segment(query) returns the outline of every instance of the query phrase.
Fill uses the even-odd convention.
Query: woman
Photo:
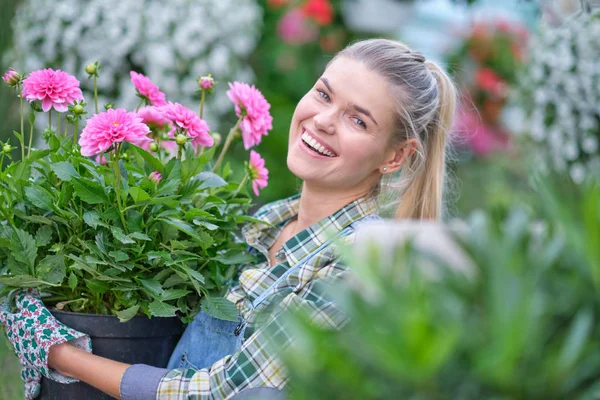
[[[281,389],[285,386],[286,378],[271,345],[288,346],[294,339],[281,322],[281,312],[292,307],[303,307],[309,311],[317,323],[339,329],[347,320],[327,297],[325,282],[343,278],[344,267],[339,264],[331,246],[330,236],[350,238],[358,224],[377,216],[383,179],[397,178],[391,186],[398,189],[401,201],[396,214],[397,218],[436,219],[441,216],[447,136],[454,114],[456,93],[452,82],[438,66],[400,43],[381,39],[356,42],[338,53],[312,88],[298,104],[291,121],[287,162],[289,169],[304,182],[301,195],[263,206],[256,217],[273,225],[257,224],[247,226],[243,232],[251,250],[264,258],[260,263],[242,272],[238,285],[229,291],[227,298],[236,304],[240,312],[241,324],[212,320],[202,313],[188,328],[169,363],[170,370],[140,365],[131,366],[92,355],[68,343],[57,344],[50,347],[47,365],[54,373],[84,381],[117,398],[130,399],[229,398],[243,389],[267,386]],[[268,317],[259,324],[256,316],[270,305]]]

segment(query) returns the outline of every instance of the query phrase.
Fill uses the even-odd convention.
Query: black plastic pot
[[[121,323],[116,316],[77,313],[58,311],[50,311],[59,321],[72,328],[90,335],[94,354],[114,360],[130,364],[146,364],[158,367],[166,367],[170,357],[184,329],[183,325],[177,317],[150,319],[145,316],[137,316],[125,323]],[[111,399],[113,398],[84,383],[64,384],[42,378],[41,391],[38,398],[44,400],[88,400]]]

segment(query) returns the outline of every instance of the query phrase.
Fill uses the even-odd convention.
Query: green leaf
[[[190,290],[182,289],[168,289],[170,290],[165,290],[160,297],[160,300],[164,301],[177,299],[187,295],[192,292],[188,291]]]
[[[156,297],[160,297],[163,293],[164,291],[159,281],[147,279],[146,280],[142,279],[138,280],[143,287],[151,296]]]
[[[151,241],[152,239],[147,235],[143,233],[139,232],[133,232],[128,235],[128,236],[135,239],[147,241]]]
[[[588,342],[589,335],[593,326],[593,311],[589,308],[580,310],[571,325],[560,355],[560,363],[564,371],[568,371],[582,354],[582,351]]]
[[[202,171],[202,166],[201,161],[198,157],[193,157],[185,160],[181,163],[181,172],[182,178],[184,182],[194,176],[198,174]]]
[[[45,157],[49,154],[50,154],[50,150],[46,149],[42,149],[38,150],[33,150],[29,156],[28,158],[29,162],[31,162],[36,161]]]
[[[150,196],[142,189],[138,187],[129,187],[129,192],[131,196],[135,203],[140,203],[138,202],[146,201],[150,199]]]
[[[268,222],[252,217],[243,215],[242,215],[237,215],[233,217],[236,223],[248,222],[253,223],[260,224],[272,227],[274,227],[273,225]]]
[[[22,263],[18,261],[10,254],[9,253],[7,263],[9,272],[13,275],[29,275],[31,272],[29,267],[23,263]]]
[[[17,138],[20,142],[22,140],[22,136],[19,132],[15,131],[13,131],[13,133]]]
[[[167,218],[161,219],[163,218],[159,219],[159,220],[164,222],[171,226],[172,226],[185,233],[200,240],[201,240],[197,233],[192,226],[181,220],[174,218]]]
[[[49,147],[51,151],[57,151],[60,147],[60,140],[54,135],[50,135],[50,136],[47,141]]]
[[[209,222],[196,219],[192,221],[194,222],[193,223],[198,226],[201,226],[211,231],[218,229],[219,229],[219,226]]]
[[[111,286],[110,282],[98,280],[99,279],[86,279],[85,281],[87,286],[90,290],[92,292],[95,294],[103,294],[110,290]]]
[[[28,200],[37,207],[41,209],[51,211],[53,208],[53,204],[51,195],[46,191],[40,187],[36,186],[25,187],[25,194]]]
[[[44,225],[37,230],[35,240],[38,247],[43,247],[49,244],[52,240],[52,234],[53,232],[51,227],[47,225]]]
[[[238,321],[238,310],[234,303],[224,298],[218,297],[214,297],[206,296],[202,302],[202,310],[209,315],[222,320],[231,321],[235,322]]]
[[[124,244],[132,244],[136,242],[128,236],[124,234],[124,233],[120,228],[112,227],[111,226],[111,231],[115,239],[119,241]]]
[[[204,277],[201,273],[186,266],[183,267],[184,270],[190,277],[192,279],[199,282],[199,283],[203,284],[205,283],[205,279]]]
[[[216,188],[226,186],[227,182],[220,176],[212,172],[208,171],[204,171],[195,176],[195,180],[196,179],[203,181],[202,186],[201,184],[200,189],[211,188]]]
[[[73,290],[77,287],[78,281],[76,276],[72,271],[71,273],[68,280],[69,287]]]
[[[28,215],[20,215],[19,217],[26,220],[31,222],[49,225],[53,225],[54,223],[51,219],[42,216],[36,215],[26,216]]]
[[[104,190],[100,185],[94,182],[80,178],[73,178],[73,185],[75,190],[75,194],[83,201],[89,204],[105,204],[109,201]]]
[[[137,314],[140,307],[139,305],[134,305],[124,310],[116,312],[117,317],[119,318],[120,322],[126,322],[133,318]]]
[[[212,259],[226,265],[241,264],[250,262],[255,261],[255,257],[251,255],[245,251],[239,251],[236,250],[232,251],[228,251],[227,253],[221,254]]]
[[[49,255],[40,261],[37,268],[37,276],[42,280],[54,284],[59,284],[63,281],[66,276],[66,268],[63,254],[58,254],[54,255]]]
[[[167,317],[176,316],[175,312],[179,309],[178,308],[158,300],[156,300],[149,304],[149,310],[152,316],[159,317]]]
[[[110,251],[109,254],[116,262],[119,262],[128,260],[129,258],[128,254],[122,251]]]
[[[164,168],[162,163],[150,153],[136,146],[130,145],[133,149],[136,152],[142,156],[142,157],[148,164],[152,169],[161,173],[163,172],[163,168]]]
[[[101,222],[100,216],[98,212],[91,210],[93,211],[88,211],[84,212],[83,217],[83,219],[86,224],[94,229],[97,229],[98,225],[102,225],[104,226],[106,225]]]
[[[12,179],[16,181],[28,181],[31,175],[31,168],[27,163],[23,162],[18,162],[20,163],[15,164],[14,171],[15,172],[11,171]],[[9,170],[11,169],[6,169]]]
[[[2,284],[11,287],[23,287],[30,288],[42,286],[61,286],[59,285],[50,283],[39,279],[39,278],[28,275],[22,275],[18,276],[0,276],[0,284]]]
[[[24,264],[32,271],[34,266],[37,255],[38,248],[32,235],[20,229],[15,228],[11,236],[11,254],[15,260]]]
[[[79,177],[79,173],[78,173],[70,162],[56,162],[50,166],[58,178],[64,181],[70,181],[74,177]]]

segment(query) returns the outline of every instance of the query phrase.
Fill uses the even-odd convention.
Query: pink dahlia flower
[[[170,123],[170,119],[166,118],[162,109],[158,107],[152,106],[141,107],[137,112],[137,115],[142,118],[142,122],[150,127],[154,127],[158,129],[163,129],[166,125]]]
[[[42,108],[45,113],[53,108],[58,112],[67,112],[68,106],[83,99],[83,95],[80,86],[80,82],[73,76],[61,70],[55,70],[49,69],[40,70],[33,72],[23,81],[23,95],[28,101],[32,102],[38,100],[42,100]]]
[[[208,90],[212,89],[215,83],[214,79],[209,75],[208,76],[204,76],[200,78],[199,83],[201,89]]]
[[[96,154],[107,150],[116,143],[124,142],[128,142],[140,147],[147,146],[151,139],[147,136],[150,131],[147,125],[143,123],[141,118],[134,113],[129,113],[124,109],[111,109],[95,115],[87,121],[86,125],[82,132],[79,142],[81,149],[81,154],[85,156],[92,156]]]
[[[156,184],[160,183],[161,179],[162,181],[162,176],[158,171],[154,171],[150,173],[148,177],[150,180]]]
[[[18,84],[21,77],[20,76],[13,68],[9,68],[9,70],[3,75],[2,79],[10,86],[15,86]]]
[[[269,111],[270,105],[258,89],[245,83],[237,82],[229,83],[230,90],[227,91],[228,98],[235,104],[235,110],[238,117],[243,117],[240,126],[245,149],[247,150],[261,142],[263,135],[267,135],[268,131],[272,129],[272,117]]]
[[[209,133],[210,128],[207,123],[203,120],[191,110],[178,103],[167,102],[169,103],[161,108],[166,118],[171,121],[177,130],[193,139],[192,143],[196,146],[204,146],[209,147],[214,144],[214,140]]]
[[[139,95],[148,100],[152,106],[162,106],[166,104],[166,97],[165,93],[161,92],[158,86],[156,85],[147,77],[134,71],[130,71],[131,81],[135,87]]]
[[[262,189],[266,187],[268,183],[268,171],[265,167],[265,161],[258,153],[251,149],[250,156],[249,166],[250,176],[254,193],[257,196],[259,196],[259,189]]]

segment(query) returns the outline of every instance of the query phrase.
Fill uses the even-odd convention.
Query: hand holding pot
[[[43,304],[35,290],[21,290],[15,295],[17,311],[12,313],[8,301],[0,304],[0,323],[4,325],[8,338],[12,344],[19,359],[22,367],[21,377],[25,383],[25,399],[30,400],[39,395],[41,376],[63,383],[72,383],[78,381],[62,375],[48,368],[48,356],[51,345],[69,342],[73,345],[87,352],[92,352],[90,336],[74,330],[57,321]]]

